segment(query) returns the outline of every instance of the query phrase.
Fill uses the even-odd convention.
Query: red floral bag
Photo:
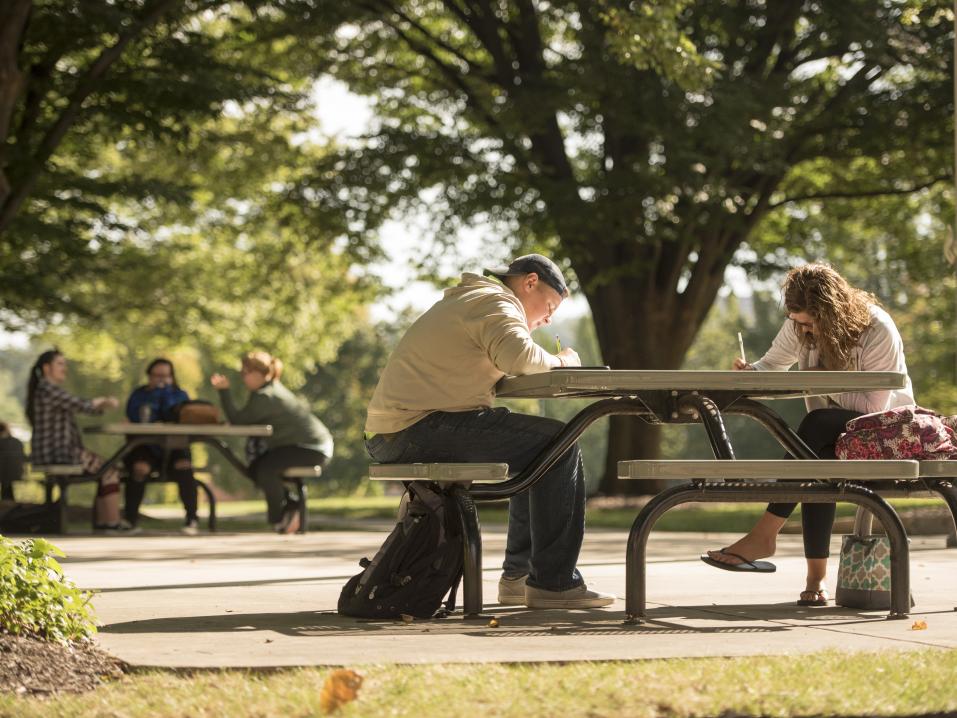
[[[915,405],[908,405],[862,416],[848,422],[845,433],[840,436],[835,447],[837,458],[847,460],[873,459],[932,460],[957,459],[957,416],[942,417],[934,412]]]

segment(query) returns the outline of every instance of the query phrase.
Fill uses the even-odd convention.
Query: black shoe
[[[300,527],[300,506],[298,501],[290,500],[285,506],[282,518],[274,527],[277,533],[284,534],[289,534],[297,532]]]

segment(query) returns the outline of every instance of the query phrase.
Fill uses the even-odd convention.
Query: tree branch
[[[388,0],[370,0],[374,3],[379,5],[388,12],[392,12],[420,33],[426,41],[435,45],[457,58],[466,65],[470,72],[474,69],[473,62],[458,49],[428,31],[422,24]]]
[[[31,159],[31,164],[20,180],[16,189],[8,195],[0,208],[0,235],[4,232],[35,185],[44,166],[79,116],[84,102],[95,90],[112,65],[118,60],[131,42],[157,23],[173,6],[182,5],[181,0],[158,0],[153,7],[140,18],[132,22],[129,27],[112,46],[104,48],[80,79],[69,97],[67,105],[43,137]]]
[[[457,71],[446,64],[424,43],[412,37],[402,28],[397,24],[387,19],[381,20],[387,25],[408,45],[411,50],[435,66],[446,79],[452,88],[457,88],[466,98],[468,104],[495,133],[513,155],[527,164],[527,158],[525,152],[514,140],[491,111],[486,108],[474,91]]]
[[[928,188],[940,182],[950,182],[954,179],[950,174],[936,177],[927,181],[908,188],[888,189],[877,188],[873,189],[856,191],[840,191],[817,193],[812,193],[787,197],[777,202],[768,203],[769,209],[774,209],[783,205],[812,200],[837,199],[862,199],[870,197],[901,195],[911,194]]]

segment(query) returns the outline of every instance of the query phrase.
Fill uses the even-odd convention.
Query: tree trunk
[[[16,104],[23,88],[24,76],[20,69],[18,59],[33,0],[5,0],[0,6],[0,206],[3,205],[11,190],[11,185],[6,173],[8,136]]]
[[[631,277],[612,279],[594,288],[580,275],[592,310],[596,331],[604,362],[614,369],[638,369],[663,370],[680,368],[684,356],[693,341],[722,282],[720,273],[717,278],[709,278],[707,285],[699,291],[679,293],[668,282],[656,283],[652,277],[637,278]],[[657,493],[668,485],[662,481],[618,480],[617,461],[633,459],[654,459],[660,456],[661,427],[632,416],[611,417],[605,473],[599,487],[601,493],[609,495],[641,495]]]
[[[606,495],[649,495],[657,493],[667,487],[667,482],[663,480],[619,480],[617,470],[618,461],[632,459],[657,459],[660,455],[661,426],[647,423],[639,417],[629,416],[610,416],[605,472],[599,486],[599,493]]]

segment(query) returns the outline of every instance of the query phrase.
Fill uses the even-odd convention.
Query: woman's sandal
[[[806,590],[801,592],[797,604],[799,606],[827,606],[829,599],[828,594],[826,589],[820,589],[818,590]]]

